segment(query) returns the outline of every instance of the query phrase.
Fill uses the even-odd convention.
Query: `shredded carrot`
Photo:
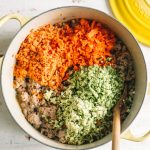
[[[48,86],[52,89],[57,89],[60,85],[62,81],[67,79],[69,76],[67,73],[68,68],[72,66],[75,70],[79,70],[81,66],[87,66],[96,64],[100,66],[113,65],[115,61],[113,57],[111,62],[106,61],[107,57],[111,57],[112,56],[110,52],[115,44],[115,36],[112,31],[105,27],[101,24],[93,20],[91,24],[87,19],[80,19],[79,23],[72,27],[67,23],[63,26],[57,26],[47,25],[40,28],[36,30],[32,30],[31,32],[22,43],[19,50],[18,54],[16,56],[16,63],[14,71],[14,76],[20,78],[30,77],[35,81],[44,86]]]

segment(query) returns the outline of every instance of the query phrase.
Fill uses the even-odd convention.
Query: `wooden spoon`
[[[120,148],[120,136],[121,126],[120,111],[120,106],[122,105],[123,101],[125,98],[127,94],[127,87],[125,84],[124,88],[123,93],[120,99],[117,103],[113,110],[113,122],[112,137],[112,150],[119,150]]]

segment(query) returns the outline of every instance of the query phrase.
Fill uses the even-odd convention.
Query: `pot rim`
[[[143,96],[141,104],[139,109],[135,115],[134,114],[134,118],[133,118],[125,129],[121,130],[121,134],[123,132],[130,126],[137,116],[141,108],[141,107],[143,104],[147,89],[147,69],[144,56],[140,46],[139,45],[139,44],[131,32],[120,22],[115,18],[112,16],[100,10],[94,8],[83,6],[63,6],[61,7],[57,7],[43,12],[33,17],[26,22],[17,32],[14,36],[9,45],[4,55],[4,57],[1,64],[0,71],[1,69],[0,76],[1,76],[0,79],[1,86],[2,96],[7,107],[6,107],[11,116],[18,126],[27,134],[32,138],[38,142],[47,146],[50,147],[57,149],[59,149],[58,147],[46,144],[34,137],[23,128],[13,116],[10,111],[5,100],[4,94],[2,93],[4,93],[2,83],[2,75],[3,67],[3,63],[7,54],[9,48],[13,41],[16,37],[17,35],[26,25],[27,24],[36,18],[47,13],[48,12],[64,8],[66,9],[71,8],[82,8],[86,9],[93,10],[98,13],[102,13],[107,16],[111,19],[113,20],[125,28],[126,30],[132,37],[136,43],[141,52],[141,55],[144,61],[145,73],[146,77],[145,80],[146,80],[144,96]],[[92,149],[106,144],[110,142],[111,140],[110,138],[108,141],[100,145],[96,144],[98,145],[92,146],[86,149]],[[85,145],[89,145],[87,144],[82,144],[84,145],[70,145],[71,146],[80,147]],[[130,113],[129,113],[125,120],[127,120]],[[70,144],[63,144],[65,145],[69,145]],[[61,147],[62,150],[66,150],[67,149],[62,149]],[[77,148],[80,149],[84,149],[82,148]],[[111,131],[110,136],[112,133]],[[88,144],[90,145],[91,143]],[[97,141],[99,141],[98,139]],[[92,143],[94,143],[93,141]]]

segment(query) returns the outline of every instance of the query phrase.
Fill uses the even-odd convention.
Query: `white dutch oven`
[[[8,20],[11,19],[16,19],[20,21],[21,25],[23,25],[19,32],[16,35],[12,41],[4,57],[2,65],[1,76],[1,81],[3,96],[10,113],[19,126],[27,133],[33,138],[40,142],[49,146],[61,149],[76,149],[74,150],[83,149],[87,149],[99,146],[111,141],[111,133],[102,139],[92,143],[79,146],[68,145],[66,144],[62,144],[56,141],[49,139],[41,134],[30,125],[24,117],[22,113],[18,103],[16,99],[15,91],[13,88],[13,71],[15,63],[15,56],[17,53],[21,44],[21,43],[30,32],[31,29],[34,29],[49,23],[54,24],[60,22],[64,22],[64,16],[66,20],[77,18],[81,18],[92,19],[96,20],[105,24],[117,34],[123,41],[127,46],[133,58],[136,75],[136,83],[135,88],[136,94],[135,94],[132,108],[131,112],[126,119],[122,124],[122,131],[128,128],[131,123],[137,115],[142,105],[146,90],[147,82],[147,74],[145,62],[143,55],[139,46],[137,42],[133,36],[124,26],[114,19],[103,12],[94,9],[83,7],[78,7],[73,6],[69,7],[63,7],[47,11],[35,17],[29,21],[25,24],[26,20],[25,18],[19,15],[14,14],[8,15],[2,18],[1,17],[0,26]],[[125,138],[132,140],[140,141],[145,138],[135,138],[133,139],[132,135],[128,134]]]

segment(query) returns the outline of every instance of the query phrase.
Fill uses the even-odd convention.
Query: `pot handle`
[[[22,16],[16,13],[11,13],[13,14],[9,14],[1,18],[0,19],[0,27],[9,20],[11,19],[15,19],[19,21],[21,26],[22,27],[29,19],[29,18]],[[3,54],[0,53],[0,65],[1,65],[3,57]]]
[[[19,21],[21,26],[22,27],[29,19],[29,18],[22,16],[21,15],[16,13],[11,13],[13,14],[9,14],[1,18],[0,19],[0,27],[9,20],[11,19],[15,19]]]
[[[150,138],[150,131],[149,131],[145,134],[143,136],[139,137],[134,136],[130,129],[128,129],[128,130],[123,133],[122,132],[121,138],[124,139],[131,141],[137,142],[141,142],[149,138]],[[147,94],[150,95],[150,82],[148,82],[148,89]]]
[[[150,131],[149,131],[144,135],[140,137],[138,137],[134,136],[130,129],[128,129],[128,130],[124,132],[121,136],[121,138],[127,140],[137,142],[141,142],[149,138],[150,138]]]

